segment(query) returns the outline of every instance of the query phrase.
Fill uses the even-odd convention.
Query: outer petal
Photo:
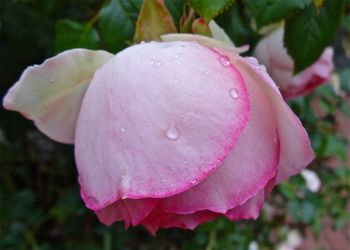
[[[267,186],[261,189],[256,195],[251,198],[245,203],[226,212],[226,217],[231,220],[252,219],[257,219],[263,206],[265,198],[272,190],[273,187],[275,183],[275,177],[268,182]]]
[[[199,225],[206,222],[214,219],[222,215],[213,212],[207,211],[201,211],[191,214],[186,215],[176,214],[167,213],[158,209],[152,210],[152,212],[141,224],[145,226],[145,227],[151,234],[155,235],[157,230],[160,228],[168,228],[175,227],[185,229],[193,229]]]
[[[181,34],[175,33],[177,34],[169,34],[161,36],[162,40],[166,42],[183,41],[195,41],[202,45],[223,50],[234,53],[243,53],[247,51],[248,51],[249,47],[250,46],[246,45],[239,47],[235,47],[232,43],[228,43],[227,41],[218,40],[205,36],[199,35],[185,34]]]
[[[122,219],[125,223],[125,227],[128,228],[130,225],[135,226],[139,224],[152,210],[155,206],[157,202],[157,199],[144,199],[136,200],[126,199],[117,201],[102,209],[96,212],[97,215],[100,221],[105,224],[110,225],[116,221],[121,221]]]
[[[63,52],[52,58],[46,60],[43,64],[29,67],[25,70],[19,80],[8,92],[4,98],[3,104],[6,109],[17,111],[24,115],[27,118],[33,120],[38,128],[45,134],[54,140],[65,143],[74,143],[74,138],[76,121],[80,108],[81,103],[87,87],[96,70],[114,56],[104,51],[92,51],[84,49],[74,49]]]
[[[236,56],[231,56],[231,59],[244,77],[247,83],[255,86],[255,88],[261,88],[264,92],[273,110],[277,123],[281,149],[280,162],[277,177],[277,183],[289,177],[298,173],[311,162],[314,157],[314,155],[308,135],[301,123],[282,98],[275,85],[266,72],[264,67],[252,62],[252,58],[246,58],[246,59]]]
[[[280,28],[270,34],[259,42],[255,50],[254,54],[262,64],[266,66],[268,71],[272,77],[280,87],[284,97],[287,99],[293,98],[299,95],[305,94],[311,91],[318,86],[330,79],[333,68],[333,64],[332,60],[333,52],[333,48],[327,48],[316,62],[305,70],[294,76],[293,75],[293,62],[283,45],[283,37],[284,29]]]
[[[259,87],[249,84],[250,79],[243,76],[248,84],[247,84],[251,102],[251,108],[250,119],[237,144],[225,160],[222,166],[203,182],[189,190],[185,192],[165,199],[161,201],[163,208],[166,212],[172,213],[187,214],[202,210],[208,210],[220,213],[224,213],[228,210],[240,205],[244,203],[266,185],[268,181],[276,175],[279,159],[279,144],[277,130],[277,125],[271,108],[269,102],[264,93]]]
[[[217,168],[235,144],[248,119],[248,96],[243,81],[233,67],[226,64],[227,61],[214,51],[192,42],[158,43],[154,42],[131,47],[118,54],[97,72],[85,96],[79,116],[76,137],[76,159],[82,186],[82,195],[88,207],[94,210],[98,210],[121,198],[133,199],[167,197],[184,191],[199,183]],[[235,88],[240,98],[233,98],[229,93]]]

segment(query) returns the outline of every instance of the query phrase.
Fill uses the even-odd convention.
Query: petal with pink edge
[[[246,78],[245,80],[250,84],[254,85],[256,88],[260,88],[265,92],[265,97],[271,104],[277,124],[281,149],[280,156],[280,162],[276,181],[278,183],[298,173],[310,163],[313,159],[314,155],[308,135],[297,116],[293,113],[276,88],[276,86],[266,72],[264,67],[251,62],[251,59],[246,59],[235,56],[230,59],[235,61],[235,65]]]
[[[157,202],[157,199],[144,199],[136,200],[126,199],[124,200],[120,200],[115,202],[100,210],[96,211],[97,216],[101,222],[107,225],[111,225],[113,223],[117,221],[124,221],[126,229],[131,225],[135,226],[139,224],[152,210],[155,206]]]
[[[23,73],[19,80],[8,92],[4,98],[3,104],[6,109],[17,111],[24,115],[27,118],[33,120],[38,128],[45,134],[52,139],[64,143],[74,143],[74,138],[76,121],[82,100],[89,83],[93,76],[96,70],[114,56],[106,51],[94,51],[83,49],[73,49],[61,53],[45,61],[40,65],[28,67]]]
[[[185,192],[165,199],[161,201],[163,208],[166,212],[172,213],[187,214],[202,210],[208,210],[220,213],[224,213],[228,210],[244,203],[266,185],[269,180],[275,176],[279,161],[279,143],[277,131],[277,125],[271,108],[268,100],[261,89],[249,83],[250,79],[243,75],[244,79],[247,84],[251,102],[251,109],[249,121],[242,134],[237,144],[227,157],[222,165],[210,176],[200,184]],[[240,98],[238,93],[237,98]]]
[[[176,214],[167,213],[163,211],[155,209],[149,216],[145,218],[146,219],[140,223],[154,236],[159,228],[170,228],[175,227],[185,229],[193,229],[199,225],[205,222],[212,220],[222,215],[209,211],[201,211],[186,215]]]
[[[227,211],[225,215],[228,219],[232,220],[251,219],[257,219],[263,206],[265,198],[272,190],[273,187],[275,183],[275,178],[272,178],[268,183],[266,187],[262,188],[256,195],[251,198],[245,203],[242,205],[236,207]]]
[[[248,94],[242,79],[233,66],[223,63],[224,58],[215,51],[193,42],[174,42],[164,43],[152,42],[132,46],[118,54],[97,72],[84,98],[77,124],[75,155],[81,182],[83,199],[88,207],[94,210],[98,210],[121,198],[137,199],[166,197],[182,192],[195,186],[207,177],[219,166],[236,143],[247,122],[249,110]],[[233,90],[238,94],[239,98],[232,97]]]

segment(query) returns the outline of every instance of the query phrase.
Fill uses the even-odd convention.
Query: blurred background
[[[123,223],[116,223],[109,227],[99,223],[96,216],[84,206],[79,194],[73,151],[73,146],[58,144],[48,139],[35,128],[32,122],[15,113],[0,109],[0,249],[82,249],[216,249],[349,249],[350,228],[349,224],[350,170],[349,166],[350,112],[350,64],[342,44],[349,34],[350,20],[345,19],[333,43],[335,68],[332,80],[309,95],[295,99],[289,103],[301,120],[309,133],[317,157],[309,167],[320,178],[321,186],[317,193],[310,190],[302,176],[298,175],[276,187],[268,199],[258,220],[231,222],[221,219],[201,225],[193,231],[174,229],[161,229],[154,238],[141,227],[125,229]],[[27,66],[42,63],[44,59],[52,56],[63,50],[75,47],[100,48],[116,52],[126,47],[133,40],[134,28],[141,1],[118,1],[128,14],[130,23],[117,24],[122,13],[113,13],[109,7],[113,1],[79,0],[0,0],[0,98],[4,96],[9,87],[19,78],[21,73]],[[260,37],[250,28],[249,13],[242,12],[241,0],[218,17],[217,21],[229,31],[233,18],[237,27],[228,32],[238,46],[249,42],[253,46]],[[172,1],[166,1],[175,20],[179,20],[181,13]],[[102,8],[107,15],[99,17]],[[116,24],[112,28],[106,24]]]

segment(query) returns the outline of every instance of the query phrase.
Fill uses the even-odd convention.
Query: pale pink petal
[[[332,60],[333,54],[333,49],[329,47],[322,54],[316,62],[301,72],[296,75],[293,75],[294,64],[286,49],[283,44],[283,39],[284,31],[282,27],[269,34],[259,42],[254,52],[254,56],[258,58],[259,62],[265,65],[269,73],[279,86],[283,95],[287,99],[291,99],[299,95],[303,95],[315,89],[316,87],[330,79],[333,68],[333,64]]]
[[[254,88],[261,88],[265,93],[265,97],[269,102],[273,110],[277,124],[280,141],[281,150],[280,161],[277,177],[277,182],[287,179],[289,177],[298,173],[310,163],[314,157],[314,155],[308,135],[297,116],[292,111],[280,95],[272,85],[273,83],[266,72],[263,66],[261,67],[251,63],[251,59],[246,59],[235,56],[230,60],[234,60],[238,69],[245,77],[246,83],[254,85]]]
[[[185,192],[162,200],[163,209],[167,212],[172,213],[187,214],[202,210],[209,210],[215,212],[224,213],[228,210],[244,203],[266,185],[269,180],[275,176],[279,161],[279,143],[277,131],[277,124],[268,100],[262,90],[249,83],[250,79],[243,75],[248,87],[251,103],[251,111],[249,121],[242,134],[237,144],[220,167],[210,176],[200,184]],[[241,98],[239,93],[232,93],[237,99]]]
[[[201,35],[185,34],[174,33],[176,34],[169,34],[163,35],[162,34],[161,39],[166,42],[183,41],[187,41],[196,42],[204,46],[207,46],[211,48],[223,50],[233,53],[243,53],[249,50],[249,45],[245,45],[240,47],[235,47],[233,43],[229,43],[226,41],[218,40],[205,36]]]
[[[75,155],[81,182],[83,198],[87,206],[94,210],[98,210],[121,198],[128,198],[132,199],[166,197],[182,192],[199,183],[208,176],[219,166],[236,143],[248,119],[249,103],[247,91],[241,77],[231,65],[227,65],[227,59],[210,49],[192,42],[177,42],[161,43],[154,42],[132,46],[118,54],[98,71],[89,87],[83,102],[77,125]],[[239,98],[232,98],[232,89],[238,92]]]
[[[117,221],[124,221],[126,229],[131,225],[135,226],[139,224],[152,210],[155,206],[157,202],[157,199],[142,199],[136,200],[126,199],[124,200],[119,200],[115,202],[100,210],[96,211],[97,216],[102,223],[109,225]]]
[[[3,104],[6,109],[17,111],[29,119],[33,120],[38,128],[49,137],[54,140],[65,143],[74,143],[74,138],[76,121],[82,100],[89,83],[93,76],[96,70],[114,56],[104,51],[92,51],[84,49],[74,49],[66,51],[46,60],[42,64],[29,67],[25,70],[17,83],[13,85],[4,98]]]
[[[333,60],[332,62],[333,54],[333,48],[329,48],[324,51],[319,59],[312,65],[292,78],[288,87],[282,90],[284,95],[286,99],[291,99],[297,96],[306,94],[314,90],[315,88],[329,80],[333,71]]]

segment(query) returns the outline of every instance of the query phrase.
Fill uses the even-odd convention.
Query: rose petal
[[[314,155],[308,135],[297,116],[293,113],[287,104],[283,99],[276,88],[276,86],[266,72],[264,67],[253,63],[251,59],[246,59],[232,55],[231,60],[235,61],[235,64],[241,73],[246,77],[245,79],[248,83],[253,84],[257,87],[261,88],[265,93],[266,97],[269,101],[274,113],[275,118],[277,122],[278,131],[281,149],[280,154],[280,162],[277,177],[277,183],[282,181],[293,175],[297,174],[311,162],[314,157]]]
[[[257,219],[263,206],[264,202],[265,199],[272,190],[273,187],[275,183],[275,178],[272,178],[264,188],[263,188],[255,195],[242,205],[236,207],[226,212],[226,217],[231,220],[252,219]]]
[[[278,85],[279,85],[284,97],[287,99],[291,99],[299,95],[305,94],[311,91],[321,84],[330,79],[333,68],[332,55],[333,57],[333,49],[329,47],[322,54],[316,62],[301,72],[296,75],[293,75],[294,64],[286,49],[283,44],[284,28],[279,28],[262,39],[258,44],[253,54],[259,59],[260,63],[264,64],[271,75]]]
[[[234,43],[231,41],[230,37],[226,34],[225,30],[218,25],[214,20],[211,20],[209,23],[209,28],[212,34],[213,38],[213,39],[221,41],[228,44],[229,45],[233,47],[235,47]]]
[[[202,210],[209,210],[215,212],[224,213],[228,210],[244,203],[266,185],[269,180],[275,176],[279,161],[279,146],[278,141],[277,126],[269,101],[262,90],[249,83],[250,79],[243,75],[248,87],[251,103],[251,111],[249,121],[242,134],[237,144],[220,167],[209,177],[205,181],[185,192],[165,199],[161,201],[163,207],[166,212],[183,214],[191,213]],[[239,93],[236,98],[240,98]]]
[[[219,54],[212,50],[191,42],[158,43],[154,42],[133,46],[118,54],[98,71],[89,87],[83,102],[77,126],[75,154],[82,187],[83,200],[90,209],[98,210],[123,197],[132,199],[166,197],[185,191],[202,181],[217,168],[235,144],[248,119],[249,102],[244,83],[233,67],[225,64]],[[233,98],[230,93],[234,88],[241,98]],[[102,121],[96,123],[96,118]]]
[[[105,224],[110,225],[116,221],[124,221],[126,229],[131,225],[135,226],[139,224],[152,210],[155,206],[157,202],[157,199],[144,199],[136,200],[126,199],[124,200],[119,200],[100,210],[96,211],[96,213],[100,221]]]
[[[215,39],[200,35],[185,34],[181,34],[177,33],[176,34],[172,34],[162,35],[161,38],[164,42],[185,41],[193,41],[197,42],[202,45],[227,51],[233,53],[243,53],[247,51],[248,51],[249,47],[250,46],[246,45],[239,47],[235,47],[225,41],[220,41]]]
[[[109,60],[113,55],[104,51],[92,51],[84,49],[74,49],[66,51],[46,60],[42,65],[28,67],[23,73],[20,79],[8,92],[3,100],[3,104],[6,109],[20,112],[27,118],[33,120],[38,128],[45,134],[52,139],[64,143],[74,143],[74,137],[76,120],[80,109],[81,102],[90,81],[96,70]]]
[[[141,224],[144,225],[147,230],[154,236],[159,228],[170,228],[175,227],[185,229],[193,229],[199,225],[203,223],[214,219],[222,215],[208,211],[201,211],[191,214],[186,215],[176,214],[167,213],[163,211],[155,209]]]

